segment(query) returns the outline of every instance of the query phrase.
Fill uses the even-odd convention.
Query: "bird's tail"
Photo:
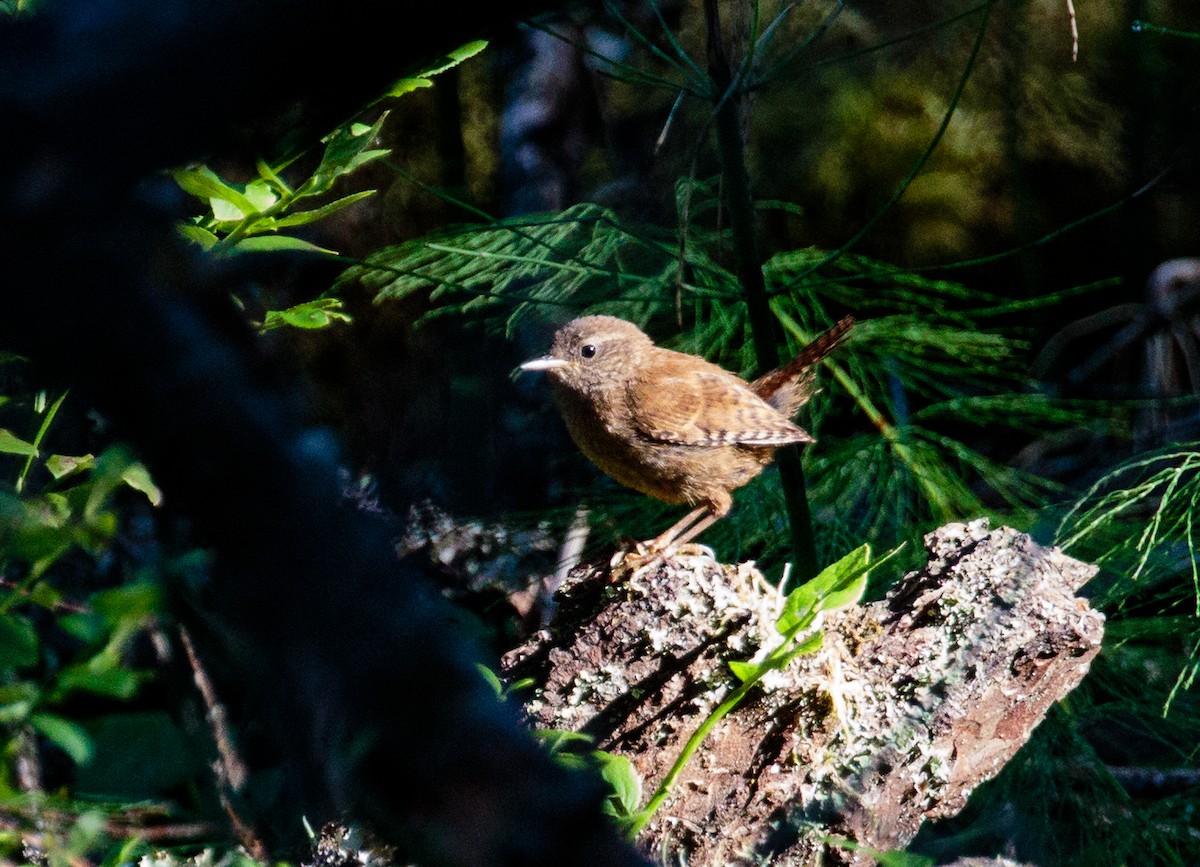
[[[817,363],[832,352],[845,340],[855,323],[853,316],[846,316],[826,332],[808,344],[787,364],[762,376],[751,383],[751,390],[782,414],[790,418],[814,393],[813,380]]]

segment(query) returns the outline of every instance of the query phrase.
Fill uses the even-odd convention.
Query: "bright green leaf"
[[[421,72],[421,76],[426,77],[436,75],[449,69],[478,54],[487,47],[487,41],[477,40],[468,43],[448,53],[445,61]]]
[[[779,632],[785,635],[791,634],[810,625],[819,611],[840,607],[857,601],[865,590],[870,558],[870,546],[865,544],[829,566],[814,578],[789,593],[776,625]]]
[[[390,152],[386,150],[370,150],[370,146],[378,135],[388,115],[384,111],[373,125],[363,131],[355,133],[349,125],[340,127],[324,139],[326,147],[320,164],[306,185],[308,195],[325,193],[337,178],[351,171],[364,163]],[[360,124],[353,129],[362,129]]]
[[[344,306],[340,299],[332,298],[323,298],[307,302],[279,311],[268,311],[261,330],[266,331],[285,326],[309,329],[323,328],[335,321],[349,322],[353,319],[342,311]]]
[[[93,454],[78,456],[55,455],[50,456],[45,463],[46,468],[56,480],[70,475],[91,469],[94,465],[95,459]]]
[[[254,206],[257,212],[266,211],[278,201],[278,196],[267,182],[262,180],[256,180],[247,184],[245,188],[245,194],[247,198]]]
[[[192,224],[182,224],[177,226],[177,230],[181,236],[197,244],[207,251],[218,243],[220,239],[213,233],[199,226]]]
[[[476,663],[476,669],[493,690],[498,698],[502,698],[504,690],[503,684],[498,675],[488,667],[480,663]]]
[[[36,456],[37,450],[33,444],[21,439],[6,429],[0,427],[0,452],[5,453],[26,456]]]
[[[252,206],[247,210],[240,207],[224,199],[212,198],[209,202],[214,218],[221,222],[239,222],[244,219],[250,214],[256,213],[257,209]]]
[[[761,671],[761,664],[738,661],[728,661],[729,668],[736,678],[743,683],[753,677]]]
[[[47,713],[36,713],[31,716],[29,721],[36,730],[62,749],[78,764],[87,764],[93,753],[93,744],[85,729],[77,723],[56,715]]]
[[[242,192],[224,181],[207,166],[200,166],[194,169],[177,169],[172,174],[179,186],[190,194],[210,203],[214,208],[214,215],[216,215],[216,202],[223,203],[222,207],[228,206],[228,213],[241,213],[236,217],[222,217],[217,214],[217,219],[241,219],[244,215],[256,212],[256,206]]]
[[[387,91],[384,95],[387,97],[398,97],[418,89],[429,88],[433,86],[433,82],[425,78],[408,77],[397,80]]]
[[[273,220],[272,225],[276,228],[282,228],[308,224],[329,216],[361,200],[373,196],[376,190],[365,190],[348,195],[315,209],[299,211]]]
[[[283,235],[264,235],[245,238],[235,244],[235,249],[242,252],[277,252],[281,251],[315,253],[326,255],[337,255],[336,251],[321,247],[299,238]]]
[[[121,480],[129,487],[145,495],[152,505],[157,506],[161,505],[162,499],[161,491],[154,483],[147,468],[139,462],[131,464],[125,468],[121,475]]]
[[[605,802],[605,811],[619,818],[627,817],[637,809],[642,797],[642,781],[631,761],[624,756],[602,751],[593,751],[590,756],[597,765],[601,776],[614,792]]]

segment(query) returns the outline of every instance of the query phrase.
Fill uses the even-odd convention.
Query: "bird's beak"
[[[569,366],[569,362],[549,356],[539,358],[528,361],[520,365],[520,369],[524,371],[545,371]]]

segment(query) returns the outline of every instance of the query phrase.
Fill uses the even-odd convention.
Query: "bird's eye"
[[[589,359],[595,356],[596,352],[596,346],[592,344],[584,344],[580,350],[580,354],[585,358]]]

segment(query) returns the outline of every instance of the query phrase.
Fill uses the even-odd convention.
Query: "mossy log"
[[[976,786],[995,775],[1026,741],[1052,705],[1079,684],[1100,647],[1104,617],[1075,593],[1097,570],[1008,527],[991,530],[985,520],[944,526],[925,538],[930,560],[900,581],[883,600],[824,614],[822,649],[773,674],[713,729],[640,839],[647,852],[669,862],[697,865],[873,863],[867,856],[827,842],[839,837],[876,850],[902,849],[925,820],[955,815]],[[727,566],[702,553],[657,563],[626,583],[612,583],[606,568],[580,567],[560,592],[556,623],[503,660],[507,677],[533,677],[541,686],[526,708],[534,726],[587,732],[601,749],[628,756],[652,792],[703,719],[737,683],[726,663],[746,659],[780,639],[773,626],[781,599],[750,564]]]

